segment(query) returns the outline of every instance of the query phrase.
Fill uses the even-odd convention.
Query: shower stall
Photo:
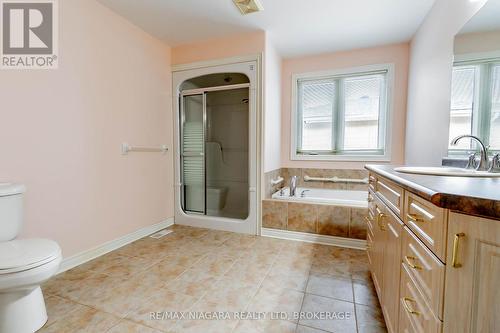
[[[176,223],[202,227],[208,227],[232,231],[255,233],[256,225],[256,154],[255,88],[252,81],[255,77],[255,63],[231,65],[233,71],[208,72],[196,71],[190,74],[179,75],[177,91],[178,103],[176,125],[177,129],[176,174],[177,181],[176,196]]]

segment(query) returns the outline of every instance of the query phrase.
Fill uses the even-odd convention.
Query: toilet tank
[[[23,219],[23,195],[25,191],[25,185],[8,183],[0,183],[0,242],[7,241],[15,239],[21,230]]]

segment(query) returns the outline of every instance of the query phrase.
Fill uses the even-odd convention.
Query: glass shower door
[[[206,214],[206,197],[205,174],[205,137],[204,120],[205,98],[203,94],[191,95],[183,96],[181,103],[182,107],[181,112],[181,151],[183,203],[183,208],[187,212]]]

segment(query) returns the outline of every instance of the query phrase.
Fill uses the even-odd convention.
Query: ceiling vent
[[[233,1],[240,11],[242,15],[244,15],[264,10],[263,6],[262,5],[259,0],[233,0]]]

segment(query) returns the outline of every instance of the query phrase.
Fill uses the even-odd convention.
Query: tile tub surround
[[[174,232],[160,239],[144,238],[92,261],[54,277],[42,286],[47,304],[49,320],[39,332],[97,332],[245,332],[385,332],[385,325],[369,273],[365,251],[202,229],[173,225]],[[183,311],[211,312],[216,311],[242,311],[298,313],[346,312],[349,317],[342,319],[289,318],[280,320],[239,320],[232,317],[228,320],[152,319],[151,312],[179,312]],[[127,276],[120,275],[117,263],[124,262],[123,258],[142,264],[126,266]]]
[[[279,190],[281,187],[285,187],[289,185],[290,178],[295,175],[299,177],[298,186],[302,187],[319,188],[350,190],[363,190],[368,191],[368,184],[354,184],[343,182],[338,183],[315,181],[304,182],[304,176],[307,175],[311,177],[321,177],[328,178],[335,177],[353,179],[362,179],[368,177],[368,172],[365,170],[337,169],[317,169],[309,168],[305,169],[295,168],[282,168],[265,173],[264,180],[265,178],[265,198],[267,199],[271,198],[272,194]],[[281,176],[285,181],[277,185],[271,185],[271,180]]]
[[[319,204],[287,202],[281,200],[265,199],[262,205],[262,227],[267,228],[303,232],[324,235],[366,240],[366,224],[364,220],[368,213],[367,208],[357,208]]]

